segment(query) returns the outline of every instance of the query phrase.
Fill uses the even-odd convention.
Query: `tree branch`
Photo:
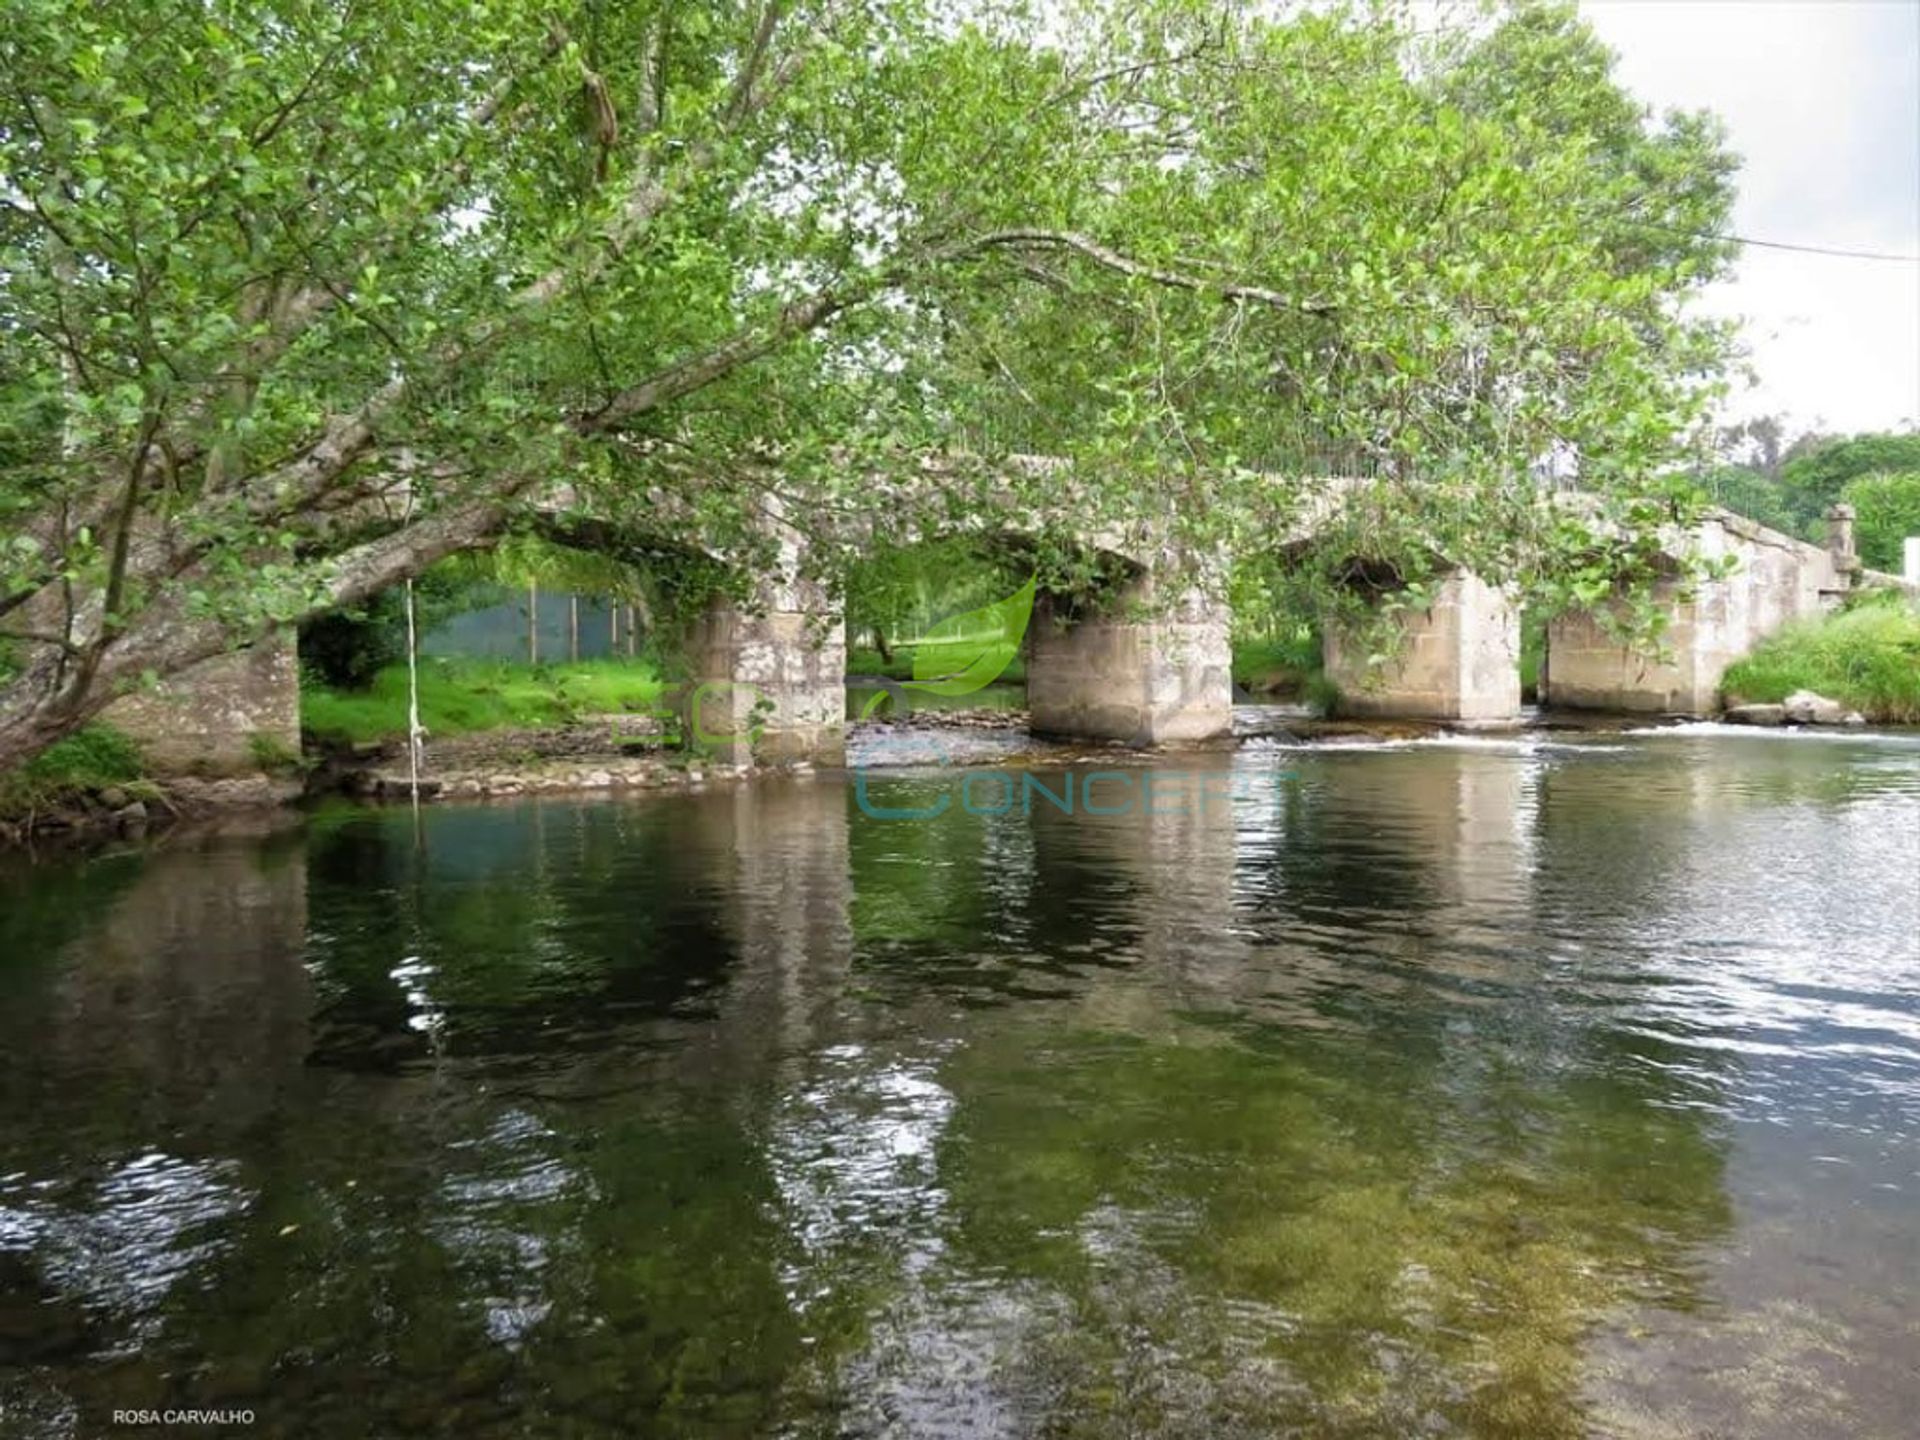
[[[616,395],[607,405],[576,420],[575,429],[584,436],[617,429],[624,421],[687,395],[768,354],[790,339],[818,326],[883,282],[856,291],[824,290],[784,306],[769,326],[740,331],[725,342],[662,369]]]
[[[1077,231],[1019,228],[988,232],[954,247],[948,254],[956,258],[969,253],[999,248],[1067,250],[1078,254],[1109,270],[1161,286],[1300,313],[1323,315],[1337,313],[1332,302],[1294,297],[1263,287],[1212,280],[1182,272],[1156,269],[1116,251]]]

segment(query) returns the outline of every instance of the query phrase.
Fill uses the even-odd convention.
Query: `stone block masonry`
[[[1367,645],[1335,624],[1327,625],[1324,638],[1324,664],[1327,677],[1339,691],[1341,713],[1363,717],[1440,719],[1494,724],[1511,723],[1519,718],[1521,702],[1519,671],[1520,618],[1517,607],[1505,592],[1467,571],[1454,570],[1442,581],[1431,608],[1406,617],[1398,647],[1382,666],[1370,666]]]
[[[1095,608],[1063,620],[1061,601],[1045,593],[1038,598],[1028,635],[1027,686],[1032,728],[1037,734],[1086,739],[1109,739],[1144,745],[1208,739],[1230,732],[1232,696],[1228,612],[1224,601],[1208,596],[1201,588],[1148,573]]]
[[[1544,703],[1574,708],[1700,716],[1717,712],[1722,678],[1729,666],[1787,623],[1818,615],[1838,604],[1861,573],[1851,551],[1850,512],[1830,516],[1833,533],[1828,547],[1815,546],[1778,533],[1729,512],[1719,512],[1685,537],[1684,550],[1697,557],[1727,564],[1727,576],[1689,584],[1677,577],[1656,582],[1654,598],[1665,607],[1668,624],[1657,656],[1622,643],[1591,612],[1561,615],[1549,623],[1541,696]]]
[[[101,713],[100,720],[124,732],[140,746],[151,774],[161,778],[196,776],[215,778],[258,773],[276,761],[296,759],[301,749],[297,646],[290,628],[242,650],[210,658],[147,688],[116,698]]]
[[[723,764],[804,760],[837,765],[844,757],[845,679],[845,625],[836,612],[782,609],[748,610],[728,600],[718,600],[690,626],[685,648],[690,674],[679,701],[686,734]]]

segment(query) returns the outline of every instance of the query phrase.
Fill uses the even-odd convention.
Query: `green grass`
[[[549,728],[567,724],[585,715],[645,711],[659,703],[665,687],[652,666],[646,661],[607,659],[536,666],[500,661],[422,660],[419,675],[421,722],[431,734],[446,736],[505,728]],[[338,691],[310,683],[302,684],[302,727],[326,739],[359,743],[406,736],[409,682],[404,664],[384,668],[365,691]]]
[[[20,768],[0,778],[0,817],[14,817],[49,808],[69,799],[111,786],[134,787],[144,793],[144,765],[138,746],[121,732],[101,723],[88,726],[51,746]]]
[[[1886,599],[1873,599],[1835,615],[1786,627],[1728,670],[1721,685],[1728,698],[1748,702],[1777,703],[1796,690],[1811,690],[1858,710],[1870,720],[1885,723],[1920,723],[1920,609],[1891,595]]]

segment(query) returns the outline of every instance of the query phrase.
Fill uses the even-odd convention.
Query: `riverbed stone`
[[[1842,723],[1847,710],[1839,702],[1807,690],[1800,690],[1792,693],[1782,702],[1787,722],[1800,725],[1829,725]]]

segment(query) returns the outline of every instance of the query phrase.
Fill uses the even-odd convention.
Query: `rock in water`
[[[1840,703],[1807,690],[1800,690],[1789,695],[1783,703],[1786,719],[1789,724],[1835,725],[1843,722],[1847,710]]]
[[[1780,704],[1747,704],[1730,707],[1726,710],[1723,719],[1729,723],[1757,726],[1779,726],[1785,724],[1787,719],[1785,707]]]

